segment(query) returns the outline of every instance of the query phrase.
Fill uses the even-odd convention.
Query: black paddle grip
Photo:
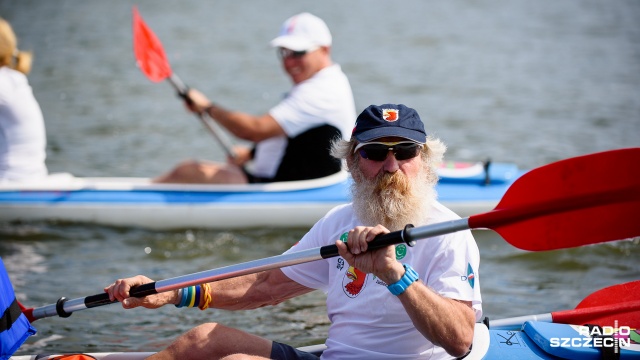
[[[137,297],[139,298],[158,293],[155,288],[155,282],[151,283],[149,283],[137,286],[132,288],[129,294],[133,297]]]
[[[113,302],[109,300],[109,297],[107,293],[100,293],[102,294],[98,294],[85,297],[84,303],[87,308],[91,308],[100,306],[110,304]]]
[[[189,89],[187,88],[183,90],[182,90],[177,93],[179,97],[186,101],[188,105],[193,105],[194,103],[192,99],[187,95]]]
[[[403,230],[392,232],[377,236],[374,240],[369,243],[368,250],[374,250],[401,243],[405,243],[409,246],[414,246],[415,242],[410,234],[410,229],[414,227],[412,224],[407,224]],[[338,256],[338,250],[336,245],[328,245],[320,248],[320,254],[323,259],[325,259]]]
[[[96,307],[113,303],[109,298],[108,293],[102,293],[85,297],[84,302],[85,306],[88,308]],[[141,285],[132,288],[130,292],[130,296],[140,298],[148,295],[157,294],[157,292],[155,289],[155,282]]]

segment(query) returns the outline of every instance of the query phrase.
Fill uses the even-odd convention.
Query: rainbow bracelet
[[[197,286],[195,286],[195,299],[194,303],[192,307],[199,307],[201,291],[201,286],[199,285]]]
[[[201,289],[200,285],[196,286],[192,286],[181,289],[178,290],[178,297],[180,298],[180,302],[174,306],[178,308],[185,307],[199,307],[200,299]]]

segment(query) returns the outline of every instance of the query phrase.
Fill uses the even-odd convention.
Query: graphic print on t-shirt
[[[346,295],[351,298],[354,298],[359,295],[366,285],[368,277],[368,274],[365,273],[350,265],[344,276],[342,286],[343,284],[343,289]]]
[[[343,278],[342,285],[344,293],[350,298],[354,298],[359,295],[366,285],[366,283],[369,275],[365,273],[350,265],[346,270]],[[346,243],[348,236],[348,232],[346,232],[341,235],[340,240]],[[344,259],[339,259],[338,263],[340,267],[344,265]]]
[[[343,278],[342,285],[344,293],[350,298],[354,298],[358,296],[366,286],[369,275],[350,265],[346,270]],[[407,247],[403,244],[396,245],[396,259],[403,259],[407,253]],[[346,232],[341,235],[340,240],[347,243],[348,233]],[[338,267],[341,271],[345,263],[342,258],[338,260]],[[377,283],[387,286],[380,281]],[[470,280],[471,286],[473,287],[472,279]]]

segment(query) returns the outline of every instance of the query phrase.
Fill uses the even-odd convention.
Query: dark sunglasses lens
[[[386,159],[389,150],[389,146],[381,145],[378,144],[374,145],[367,145],[358,150],[360,154],[363,158],[374,161],[382,161]]]
[[[394,147],[394,153],[397,160],[405,160],[413,158],[417,156],[420,150],[420,146],[416,144],[400,144]]]
[[[386,145],[378,144],[364,145],[359,151],[360,154],[363,158],[374,161],[384,161],[388,154],[390,147]],[[395,156],[397,160],[407,160],[417,156],[421,147],[416,144],[399,144],[392,147]]]
[[[293,51],[288,49],[282,48],[279,49],[279,54],[282,59],[289,58],[299,58],[305,55],[307,51]]]

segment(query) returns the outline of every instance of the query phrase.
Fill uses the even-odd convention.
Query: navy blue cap
[[[426,134],[423,123],[418,114],[415,110],[402,104],[385,104],[381,105],[370,105],[357,117],[355,126],[351,135],[360,143],[367,142],[384,137],[402,137],[422,144],[426,143]]]

